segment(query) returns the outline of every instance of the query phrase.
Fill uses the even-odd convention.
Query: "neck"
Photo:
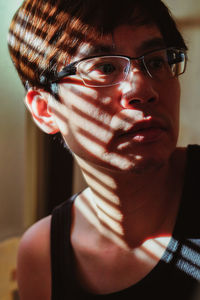
[[[89,164],[85,165],[85,163],[79,159],[79,163],[81,167],[84,165],[84,175],[89,187],[86,192],[86,197],[89,201],[98,220],[98,230],[105,236],[110,239],[114,240],[119,244],[126,248],[133,248],[139,246],[146,240],[162,236],[168,236],[172,233],[179,203],[182,185],[183,172],[183,168],[178,168],[172,159],[160,168],[147,173],[137,174],[133,172],[122,173],[118,172],[108,172],[100,170]]]

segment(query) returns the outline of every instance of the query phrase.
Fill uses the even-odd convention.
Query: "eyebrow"
[[[136,49],[136,53],[139,55],[144,54],[149,51],[166,47],[166,45],[163,38],[161,37],[156,37],[151,39],[143,41]],[[116,53],[116,48],[113,42],[113,45],[110,45],[98,44],[94,46],[91,45],[87,50],[83,49],[85,50],[81,53],[80,51],[80,55],[83,56],[87,57],[97,55],[101,55],[105,54],[105,55],[109,54],[113,54]],[[121,51],[117,51],[118,55],[120,52]]]
[[[150,50],[158,49],[166,47],[166,45],[164,39],[161,37],[157,37],[147,40],[143,41],[140,46],[136,48],[136,53],[145,54],[145,52],[152,51]]]

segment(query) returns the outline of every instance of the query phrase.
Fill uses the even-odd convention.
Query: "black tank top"
[[[128,288],[111,294],[103,295],[94,295],[89,293],[81,287],[75,277],[74,270],[73,251],[70,240],[71,218],[71,210],[73,202],[77,195],[75,195],[59,206],[55,208],[52,214],[51,233],[51,258],[52,280],[52,300],[106,299],[109,300],[113,299],[162,300],[166,299],[187,300],[195,300],[200,299],[200,288],[198,283],[200,279],[200,222],[199,218],[200,212],[200,199],[199,192],[200,178],[199,174],[200,170],[200,147],[196,145],[192,145],[187,147],[187,162],[185,179],[180,208],[171,240],[161,259],[152,271],[144,278],[139,282]]]

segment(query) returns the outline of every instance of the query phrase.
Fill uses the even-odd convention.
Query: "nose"
[[[144,71],[139,69],[135,67],[132,67],[125,81],[121,83],[119,89],[120,87],[121,94],[120,105],[124,108],[133,108],[137,105],[152,104],[154,104],[158,102],[159,96],[158,92],[155,89],[155,84],[153,84],[153,79],[146,73]]]

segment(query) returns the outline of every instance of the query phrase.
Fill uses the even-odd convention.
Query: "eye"
[[[153,70],[161,69],[165,64],[166,66],[166,60],[162,57],[156,57],[152,58],[147,61],[147,66],[151,69],[155,69]]]
[[[103,63],[105,64],[100,64],[93,67],[93,71],[98,71],[105,75],[107,75],[111,74],[116,70],[115,66],[111,63]]]

